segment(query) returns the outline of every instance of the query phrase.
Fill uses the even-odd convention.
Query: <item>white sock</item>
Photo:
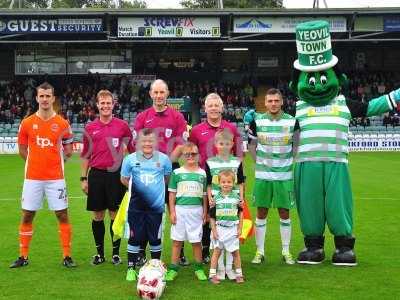
[[[216,269],[210,269],[209,274],[210,279],[212,276],[216,276]]]
[[[232,270],[233,260],[233,256],[231,252],[226,252],[226,271],[231,270]]]
[[[289,219],[280,219],[280,230],[282,245],[282,252],[289,253],[289,249],[291,237],[291,220]]]
[[[217,266],[218,271],[223,271],[221,270],[225,271],[224,258],[225,250],[221,250],[221,253],[218,260],[218,268]]]
[[[236,271],[236,275],[241,276],[242,276],[242,270],[243,269],[239,268],[234,271]]]
[[[257,252],[262,253],[260,254],[264,255],[264,249],[266,230],[266,225],[267,219],[260,219],[256,218],[255,224],[256,228],[255,232],[256,236],[256,240]]]

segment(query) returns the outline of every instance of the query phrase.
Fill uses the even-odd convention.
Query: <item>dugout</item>
[[[296,48],[294,30],[296,24],[307,19],[324,18],[330,22],[334,54],[339,57],[339,65],[343,70],[397,71],[400,66],[400,12],[400,8],[332,9],[216,10],[4,10],[0,10],[0,56],[2,63],[0,70],[0,80],[10,80],[16,77],[37,77],[50,76],[61,84],[66,77],[78,80],[90,72],[104,76],[124,74],[131,75],[155,75],[169,80],[202,81],[206,80],[235,82],[246,78],[273,85],[278,78],[289,78],[292,68],[292,64],[296,57]]]

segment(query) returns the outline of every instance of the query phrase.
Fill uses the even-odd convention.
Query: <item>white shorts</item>
[[[218,248],[222,250],[226,250],[226,251],[231,253],[237,250],[239,250],[239,239],[237,233],[238,228],[237,225],[229,227],[219,226],[221,225],[216,225],[216,227],[218,235],[218,240],[213,239],[212,232],[211,233],[211,241],[210,248],[213,249]]]
[[[181,205],[176,205],[176,224],[171,226],[171,239],[177,241],[188,241],[191,243],[197,243],[201,242],[202,238],[203,228],[203,206]]]
[[[66,209],[68,206],[68,200],[66,188],[65,181],[64,179],[54,180],[37,180],[25,179],[23,187],[21,205],[23,210],[36,211],[41,209],[44,201],[44,196],[46,196],[48,203],[48,209],[55,211]]]

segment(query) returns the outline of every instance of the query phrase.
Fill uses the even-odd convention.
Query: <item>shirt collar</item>
[[[168,116],[170,111],[168,105],[167,107],[164,111],[160,112],[157,112],[154,108],[153,106],[150,108],[153,116]]]

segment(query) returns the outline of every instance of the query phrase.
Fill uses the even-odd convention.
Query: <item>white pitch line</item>
[[[0,198],[0,202],[3,201],[20,201],[20,198]],[[86,196],[68,196],[68,198],[73,199],[79,199],[86,198]]]

